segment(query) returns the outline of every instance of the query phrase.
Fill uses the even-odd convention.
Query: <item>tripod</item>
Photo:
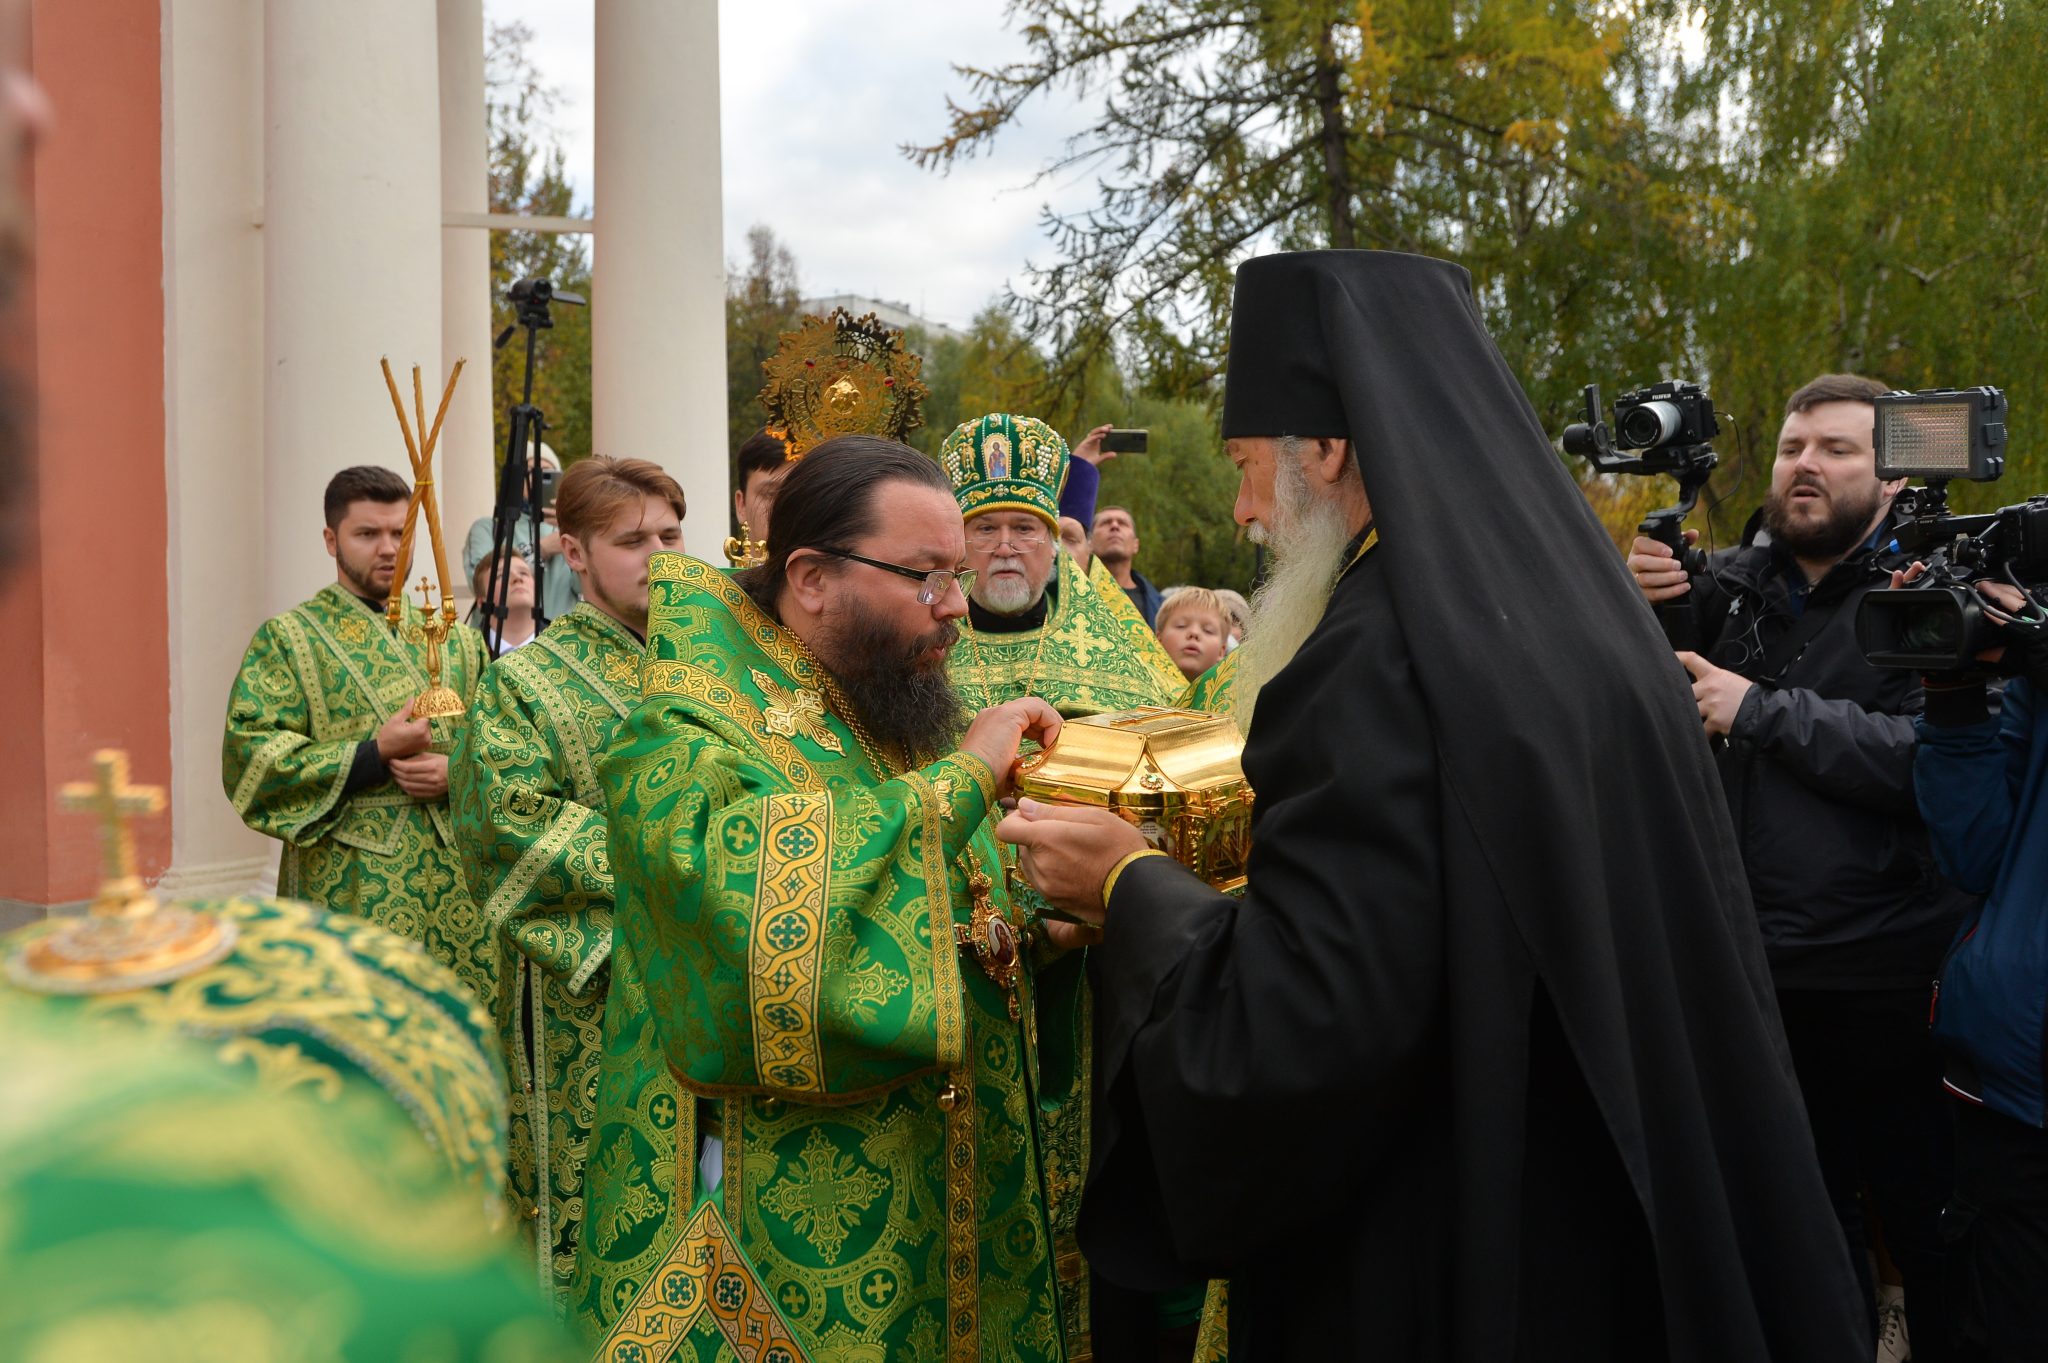
[[[576,294],[556,291],[546,278],[515,281],[507,296],[516,308],[516,321],[497,336],[493,348],[502,349],[518,328],[526,329],[522,399],[509,409],[507,451],[501,468],[493,515],[492,564],[484,601],[485,630],[491,658],[501,655],[511,573],[510,558],[520,517],[527,518],[535,597],[534,620],[536,633],[545,627],[545,556],[538,551],[542,538],[541,473],[539,450],[547,425],[543,412],[533,403],[538,334],[554,326],[549,308],[553,301],[582,307],[587,301]]]

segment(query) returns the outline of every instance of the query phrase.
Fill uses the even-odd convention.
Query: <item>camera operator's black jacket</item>
[[[1968,900],[1938,879],[1914,800],[1915,717],[1922,707],[1919,678],[1909,671],[1873,668],[1864,658],[1854,634],[1858,602],[1910,559],[1861,545],[1809,590],[1791,554],[1771,544],[1753,516],[1741,546],[1712,555],[1708,572],[1693,579],[1705,656],[1758,684],[1745,697],[1717,762],[1739,839],[1768,959],[1779,988],[1910,988],[1929,984]],[[1891,542],[1890,516],[1872,542]]]

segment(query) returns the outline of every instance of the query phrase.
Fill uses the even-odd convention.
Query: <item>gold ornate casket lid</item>
[[[1141,707],[1133,710],[1069,719],[1051,746],[1019,764],[1018,789],[1022,795],[1097,806],[1145,804],[1175,796],[1224,796],[1244,789],[1247,783],[1241,766],[1242,734],[1230,717],[1201,711],[1163,707]]]

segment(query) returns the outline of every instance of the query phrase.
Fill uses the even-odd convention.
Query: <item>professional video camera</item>
[[[1856,624],[1859,646],[1873,666],[1931,672],[1967,670],[1979,653],[2011,639],[2048,631],[2048,611],[2030,590],[2048,583],[2048,494],[1980,515],[1954,515],[1948,509],[1948,483],[1956,477],[1987,482],[2001,477],[2004,465],[2006,402],[1999,388],[1890,392],[1876,398],[1875,451],[1879,479],[1921,478],[1927,485],[1902,491],[1894,503],[1903,519],[1888,551],[1912,554],[1926,564],[1926,572],[1907,588],[1866,594],[1859,606]],[[2020,614],[2009,613],[1974,590],[1977,582],[2001,582],[2019,590],[2026,604]]]
[[[1681,527],[1719,459],[1709,442],[1719,431],[1712,403],[1702,384],[1671,379],[1616,398],[1612,430],[1603,419],[1599,386],[1589,384],[1583,391],[1586,421],[1566,426],[1561,441],[1565,452],[1588,459],[1602,472],[1638,475],[1669,474],[1678,484],[1679,502],[1647,515],[1637,532],[1669,547],[1675,559],[1690,573],[1705,571],[1705,554],[1685,544]],[[1654,608],[1673,648],[1694,651],[1699,643],[1696,609],[1690,595]],[[1631,457],[1616,450],[1638,451]]]

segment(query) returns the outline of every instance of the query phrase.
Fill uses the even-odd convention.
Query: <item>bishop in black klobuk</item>
[[[1682,670],[1484,327],[1463,268],[1398,253],[1330,251],[1256,257],[1238,271],[1223,420],[1226,438],[1325,437],[1350,441],[1350,467],[1311,438],[1302,457],[1362,483],[1344,567],[1318,624],[1258,696],[1243,763],[1257,795],[1247,894],[1222,897],[1161,855],[1119,864],[1136,841],[1101,811],[1026,809],[1002,827],[1049,898],[1105,922],[1088,964],[1096,1006],[1097,1130],[1079,1237],[1095,1273],[1133,1289],[1228,1277],[1233,1359],[1867,1361],[1867,1321],[1813,1153],[1726,810]]]

